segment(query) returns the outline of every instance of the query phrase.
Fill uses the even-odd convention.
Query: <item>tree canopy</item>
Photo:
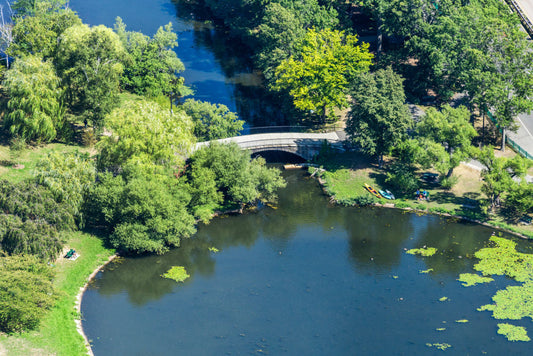
[[[272,89],[279,90],[286,90],[291,95],[295,107],[304,111],[313,111],[318,113],[321,120],[324,124],[326,117],[335,118],[334,108],[345,108],[348,104],[347,96],[350,82],[355,79],[357,74],[368,71],[373,56],[368,50],[369,44],[357,45],[358,40],[357,36],[346,34],[341,31],[327,29],[318,31],[312,28],[307,31],[305,36],[296,47],[296,54],[281,63],[276,70],[276,81]]]
[[[59,79],[51,62],[49,61],[43,62],[40,57],[29,56],[17,61],[11,70],[7,71],[3,84],[6,89],[9,99],[7,106],[9,110],[4,125],[13,135],[27,140],[31,140],[48,142],[56,138],[57,134],[64,128],[64,110],[61,99],[62,93]]]
[[[110,113],[105,122],[110,134],[103,137],[98,145],[100,149],[99,162],[99,168],[117,168],[128,162],[136,162],[150,166],[155,164],[169,167],[182,165],[195,139],[193,135],[193,124],[190,118],[182,111],[173,114],[167,109],[162,108],[159,104],[142,99],[137,101],[131,100],[126,102],[120,107]]]
[[[351,141],[360,147],[368,154],[380,156],[384,154],[406,137],[407,130],[413,126],[413,120],[405,101],[405,96],[403,88],[403,79],[390,68],[379,70],[374,73],[367,73],[361,74],[352,92],[353,103],[346,126],[346,131]]]
[[[194,134],[199,141],[207,141],[237,136],[243,128],[244,121],[238,119],[237,115],[229,110],[227,106],[220,104],[212,104],[191,99],[187,99],[182,106],[186,114],[191,117],[194,124]]]
[[[66,91],[66,102],[73,111],[83,115],[97,127],[102,127],[105,115],[118,105],[119,80],[123,70],[122,60],[125,55],[125,51],[118,35],[105,26],[90,27],[86,25],[75,25],[65,30],[59,39],[58,55],[56,59],[58,72]]]

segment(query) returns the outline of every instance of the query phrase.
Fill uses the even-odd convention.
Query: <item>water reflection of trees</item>
[[[263,87],[261,74],[254,70],[252,60],[252,53],[240,40],[233,37],[224,27],[217,25],[207,25],[206,22],[211,20],[209,13],[198,3],[177,0],[173,2],[176,8],[177,17],[191,23],[193,32],[193,43],[195,47],[207,49],[215,58],[228,82],[232,83],[233,98],[239,117],[253,126],[260,126],[285,124],[287,120],[285,114],[291,106],[283,105],[282,98],[275,97]],[[204,87],[204,83],[198,83],[199,86]],[[215,87],[211,85],[209,89]]]
[[[364,208],[344,209],[344,216],[343,223],[348,233],[350,257],[355,268],[359,270],[370,270],[382,273],[390,270],[399,264],[403,251],[401,247],[404,243],[406,239],[412,236],[413,230],[412,221],[397,211],[389,209],[374,209]]]

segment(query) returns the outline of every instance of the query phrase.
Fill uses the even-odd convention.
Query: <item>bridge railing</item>
[[[241,135],[259,134],[274,133],[285,133],[289,132],[306,133],[321,133],[334,132],[342,129],[341,128],[340,125],[336,124],[335,125],[323,126],[273,126],[251,127],[246,127],[241,131]]]

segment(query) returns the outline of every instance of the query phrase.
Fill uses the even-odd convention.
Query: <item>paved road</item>
[[[529,20],[533,22],[533,0],[515,0],[524,13],[529,19]]]

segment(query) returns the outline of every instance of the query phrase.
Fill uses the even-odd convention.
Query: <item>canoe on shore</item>
[[[381,198],[382,196],[372,187],[366,183],[364,183],[365,188],[373,195],[377,197],[377,198]]]
[[[379,193],[385,198],[389,200],[395,200],[395,196],[388,190],[379,190]]]

